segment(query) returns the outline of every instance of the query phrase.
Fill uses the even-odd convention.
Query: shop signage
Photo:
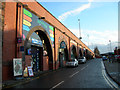
[[[20,46],[20,51],[23,52],[24,50],[24,46]]]
[[[22,37],[17,37],[17,43],[22,43]]]
[[[42,46],[42,41],[35,39],[32,38],[32,43],[37,44]]]
[[[31,66],[28,66],[28,73],[30,77],[33,76],[34,76],[33,71]]]
[[[54,45],[54,27],[50,25],[44,21],[40,19],[39,18],[39,17],[29,11],[24,8],[23,9],[23,26],[22,24],[23,28],[23,38],[25,41],[25,37],[26,39],[28,33],[32,28],[36,26],[40,26],[45,29],[49,36],[51,40],[53,47]],[[38,43],[37,40],[36,42]]]
[[[30,47],[27,51],[28,55],[31,55],[31,49]]]
[[[28,77],[28,68],[26,66],[23,74],[24,77]]]
[[[66,46],[65,42],[62,41],[60,45],[60,48],[65,49],[66,47]]]
[[[22,75],[22,59],[20,58],[14,58],[13,61],[13,66],[14,76],[17,76]]]

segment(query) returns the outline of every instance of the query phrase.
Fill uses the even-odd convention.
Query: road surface
[[[38,77],[37,77],[29,82],[22,83],[11,88],[15,88],[43,88],[48,88],[50,90],[57,88],[113,88],[113,87],[105,77],[106,76],[103,71],[104,66],[103,68],[102,60],[100,59],[91,59],[93,60],[89,60],[84,64],[79,64],[79,66],[74,68],[66,68],[66,67],[53,72],[47,73],[42,75]]]

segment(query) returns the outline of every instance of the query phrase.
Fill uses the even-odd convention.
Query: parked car
[[[102,59],[104,61],[109,59],[105,56],[103,56]]]
[[[71,60],[66,62],[66,66],[69,67],[73,67],[78,66],[78,62],[77,59],[73,59]]]
[[[80,57],[78,60],[79,65],[81,63],[86,63],[86,58],[84,57]]]

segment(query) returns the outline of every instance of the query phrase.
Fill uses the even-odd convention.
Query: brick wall
[[[4,16],[4,11],[5,3],[0,2],[0,72],[2,72],[2,36],[3,36],[2,32],[3,28]],[[2,82],[2,73],[0,73],[0,85]]]
[[[2,52],[3,50],[2,59],[3,59],[2,64],[2,71],[3,69],[2,74],[3,75],[5,76],[1,78],[4,80],[8,80],[7,79],[13,78],[13,58],[15,58],[15,47],[16,43],[15,45],[16,37],[16,3],[12,2],[9,2],[5,3],[5,13],[4,18],[5,16],[4,21],[3,36],[3,47],[1,48],[3,48]]]
[[[2,4],[1,6],[2,3],[0,1],[0,72],[3,72],[2,71],[2,66],[1,68],[2,64],[2,6],[1,8]],[[1,86],[2,78],[2,74],[0,73],[0,84]]]

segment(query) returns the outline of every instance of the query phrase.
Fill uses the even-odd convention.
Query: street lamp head
[[[82,39],[82,37],[79,37],[79,39]]]

